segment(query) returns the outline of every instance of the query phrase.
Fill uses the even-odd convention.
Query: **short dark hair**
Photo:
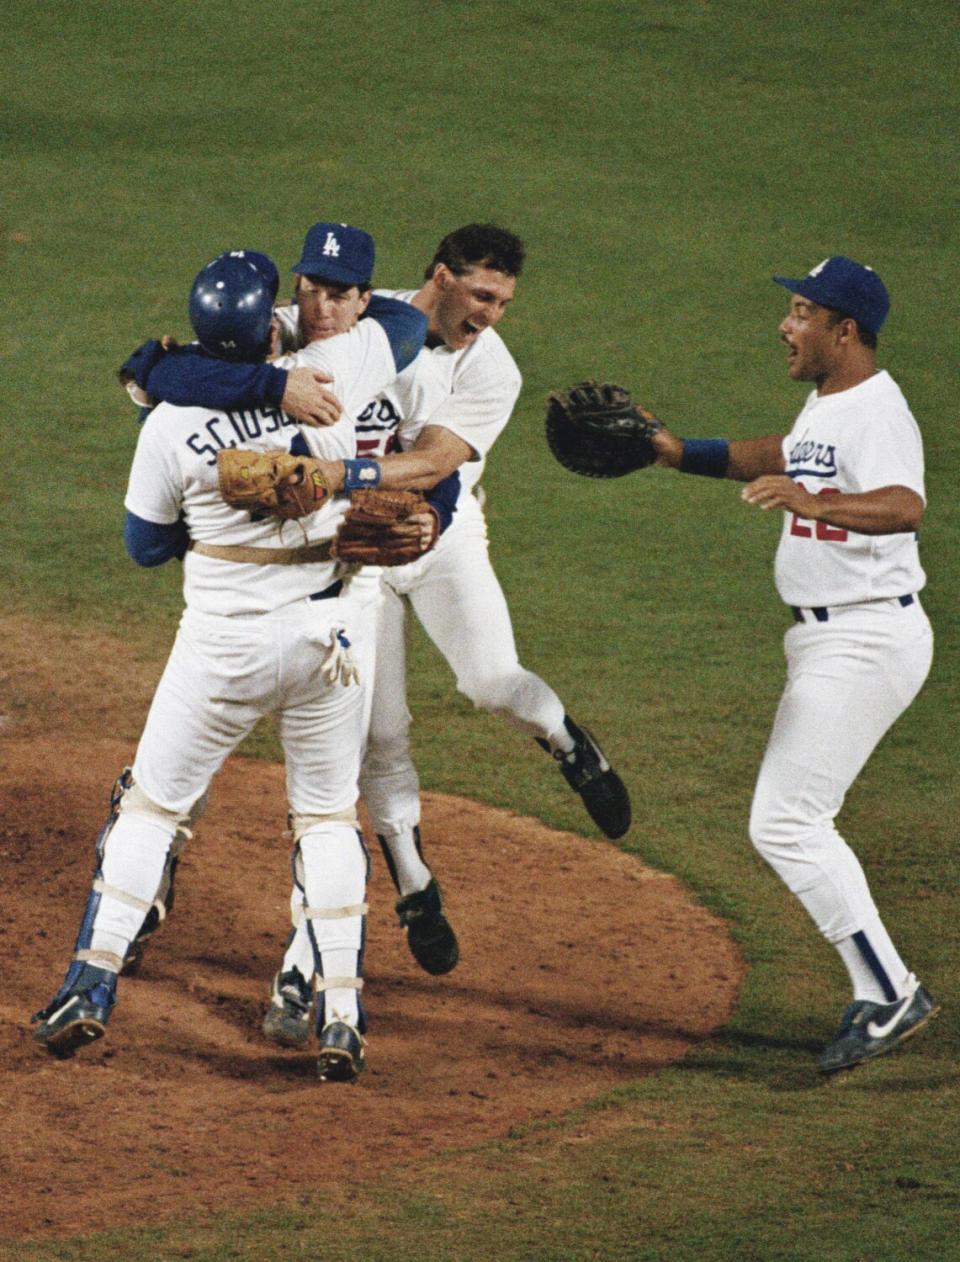
[[[497,225],[472,223],[459,228],[445,236],[439,244],[432,260],[424,274],[426,279],[431,279],[438,264],[442,263],[455,275],[463,275],[474,266],[481,266],[514,277],[520,276],[525,258],[525,247],[520,238]]]
[[[831,327],[844,320],[850,320],[855,324],[859,343],[870,349],[876,349],[878,344],[877,334],[865,327],[853,317],[846,313],[834,308],[826,308],[832,317]]]

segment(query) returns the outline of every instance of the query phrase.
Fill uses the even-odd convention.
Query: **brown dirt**
[[[392,913],[393,891],[378,855],[371,884],[366,999],[371,1021],[367,1070],[357,1085],[320,1084],[312,1053],[281,1052],[261,1037],[260,1020],[288,926],[288,867],[282,770],[268,763],[234,759],[216,781],[208,813],[181,865],[175,914],[148,952],[141,976],[124,980],[106,1038],[67,1061],[53,1060],[31,1041],[27,1017],[55,991],[66,965],[91,873],[93,844],[114,776],[129,759],[157,671],[118,641],[72,633],[70,683],[58,679],[64,633],[12,618],[1,624],[0,749],[2,912],[0,919],[0,1075],[4,1104],[0,1183],[9,1189],[0,1235],[15,1238],[54,1236],[281,1203],[330,1182],[330,1148],[335,1139],[337,1180],[370,1178],[391,1164],[505,1135],[511,1127],[555,1115],[677,1059],[729,1017],[744,969],[722,923],[695,904],[677,880],[651,871],[611,845],[547,829],[535,820],[441,794],[424,795],[424,831],[462,946],[461,964],[449,977],[429,978],[411,960]]]

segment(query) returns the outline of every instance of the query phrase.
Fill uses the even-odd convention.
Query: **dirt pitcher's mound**
[[[430,978],[411,959],[392,910],[395,896],[379,854],[371,883],[365,997],[370,1017],[368,1068],[357,1085],[322,1084],[316,1079],[314,1052],[281,1052],[263,1038],[259,1026],[289,925],[283,771],[276,765],[234,759],[214,785],[210,808],[180,867],[175,913],[150,948],[139,977],[121,981],[120,1000],[105,1038],[68,1061],[56,1061],[31,1041],[28,1016],[52,996],[66,966],[92,871],[94,837],[106,813],[110,784],[134,748],[128,741],[8,737],[0,742],[2,913],[0,920],[0,1061],[4,1106],[0,1177],[7,1190],[0,1236],[63,1234],[280,1202],[335,1179],[354,1179],[423,1153],[505,1134],[509,1127],[568,1109],[606,1089],[673,1060],[729,1016],[742,974],[740,959],[722,924],[693,903],[676,880],[647,870],[611,845],[549,830],[530,819],[441,795],[424,795],[425,837],[461,942],[462,962],[447,978]]]

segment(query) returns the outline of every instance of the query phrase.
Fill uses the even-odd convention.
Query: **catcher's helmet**
[[[261,360],[269,353],[273,303],[276,293],[276,268],[267,256],[240,250],[221,253],[199,272],[192,285],[189,301],[190,321],[199,342],[209,353],[224,359],[254,362]]]

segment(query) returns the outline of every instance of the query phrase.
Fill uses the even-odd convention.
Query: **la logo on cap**
[[[324,256],[333,257],[338,257],[340,253],[340,246],[336,237],[332,231],[328,231],[322,252]]]

